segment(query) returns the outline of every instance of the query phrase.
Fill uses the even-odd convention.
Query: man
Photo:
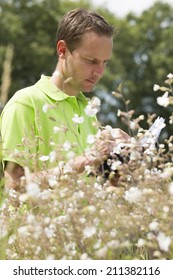
[[[47,168],[53,173],[58,163],[57,160],[50,160],[52,152],[56,149],[65,156],[68,154],[63,151],[64,143],[67,143],[73,147],[76,156],[69,161],[70,166],[79,172],[83,171],[86,165],[98,165],[104,158],[108,156],[114,145],[119,142],[128,140],[128,135],[119,129],[116,130],[116,137],[112,137],[108,132],[104,131],[101,138],[93,147],[90,154],[86,154],[87,142],[87,134],[96,134],[97,128],[94,126],[96,119],[87,115],[85,109],[88,101],[81,92],[90,92],[103,75],[107,63],[111,56],[113,44],[113,40],[114,28],[107,23],[104,18],[96,13],[82,9],[75,9],[64,15],[59,25],[57,33],[57,48],[58,62],[55,70],[51,77],[42,76],[40,80],[33,86],[23,89],[17,92],[6,105],[2,113],[1,120],[1,131],[3,146],[3,163],[5,172],[6,184],[9,187],[14,187],[18,185],[22,176],[24,175],[24,167],[28,165],[33,174],[33,178],[37,174],[40,178],[45,176]],[[40,162],[39,159],[48,159],[44,167],[44,162]],[[97,153],[92,154],[95,149]]]

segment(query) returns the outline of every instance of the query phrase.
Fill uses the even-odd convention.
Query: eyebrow
[[[93,62],[97,62],[96,63],[100,61],[96,58],[91,58],[87,57],[89,58],[86,57],[84,58]],[[102,62],[106,63],[110,61],[110,60],[111,59],[107,59]]]

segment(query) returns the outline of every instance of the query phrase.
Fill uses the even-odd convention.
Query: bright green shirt
[[[86,115],[84,110],[88,102],[85,96],[81,92],[77,97],[67,95],[61,91],[51,82],[49,77],[42,75],[40,80],[34,85],[20,90],[12,97],[3,110],[1,117],[1,132],[3,147],[3,162],[8,161],[16,162],[22,166],[27,165],[34,170],[36,165],[38,169],[39,169],[46,165],[45,167],[52,167],[57,164],[56,160],[51,161],[51,159],[44,162],[37,159],[44,156],[50,156],[51,152],[56,150],[59,156],[59,161],[63,154],[68,154],[72,150],[77,155],[82,154],[87,147],[87,138],[88,134],[96,134],[96,129],[93,122],[96,122],[95,117],[91,117]],[[75,113],[85,119],[82,123],[74,122]],[[70,142],[71,148],[68,147]]]

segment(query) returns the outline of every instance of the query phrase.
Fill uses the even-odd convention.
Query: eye
[[[87,63],[92,64],[97,64],[97,60],[93,59],[86,59]]]
[[[105,62],[104,60],[104,64],[106,67],[109,63],[109,61],[107,59]]]

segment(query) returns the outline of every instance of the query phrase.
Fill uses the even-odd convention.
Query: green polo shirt
[[[1,117],[1,132],[3,147],[3,162],[8,161],[13,161],[23,166],[28,165],[33,170],[45,167],[51,167],[56,166],[57,162],[56,160],[46,159],[48,158],[43,156],[50,156],[52,151],[57,151],[57,161],[72,152],[77,155],[82,154],[87,147],[87,138],[88,134],[96,134],[96,129],[94,125],[96,121],[96,117],[91,117],[86,115],[84,110],[88,102],[85,96],[81,92],[77,97],[67,95],[61,91],[51,82],[49,77],[42,75],[40,80],[34,85],[20,90],[12,97],[3,110]],[[85,119],[82,123],[74,122],[75,113]],[[71,147],[69,149],[69,142]]]

